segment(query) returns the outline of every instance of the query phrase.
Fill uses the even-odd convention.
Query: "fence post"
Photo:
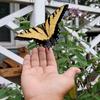
[[[34,8],[31,16],[31,26],[36,26],[45,22],[45,1],[47,0],[41,0],[43,1],[39,0],[35,0]]]

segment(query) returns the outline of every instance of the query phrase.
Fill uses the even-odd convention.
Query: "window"
[[[20,4],[20,9],[24,8],[25,7],[29,5],[27,4]],[[27,14],[24,16],[22,16],[28,18],[26,19],[30,21],[30,17],[29,14]]]
[[[0,42],[11,42],[10,30],[9,29],[5,27],[1,27],[0,30]]]
[[[10,31],[11,30],[4,26],[2,27],[0,27],[0,45],[4,46],[5,47],[12,47],[10,46],[14,45],[14,34]],[[11,10],[11,5],[8,3],[1,3],[0,1],[0,19],[10,14]]]
[[[4,17],[10,13],[10,11],[9,4],[7,3],[0,3],[0,18]]]
[[[20,9],[21,9],[27,6],[29,4],[20,4]]]

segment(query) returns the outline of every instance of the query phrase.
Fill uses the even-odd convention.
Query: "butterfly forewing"
[[[55,29],[56,29],[58,28],[55,28],[59,26],[57,25],[60,19],[59,19],[61,15],[64,8],[64,6],[62,6],[62,7],[56,10],[50,17],[50,24],[49,31],[50,29],[49,33],[49,37],[52,37],[53,33],[54,35]]]
[[[35,27],[37,28],[30,28],[29,31],[31,32],[29,32],[26,30],[16,35],[18,36],[15,37],[19,38],[17,37],[22,38],[26,39],[24,38],[29,39],[27,38],[32,39],[46,40],[47,38],[47,36],[41,28]],[[38,31],[37,32],[37,30],[38,30]]]

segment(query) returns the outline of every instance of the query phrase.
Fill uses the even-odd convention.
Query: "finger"
[[[50,49],[46,48],[47,58],[47,65],[49,66],[53,66],[57,67],[57,66],[54,54],[52,48],[48,48]]]
[[[32,67],[36,67],[39,66],[39,60],[38,53],[38,49],[36,48],[35,47],[32,51],[31,59],[31,63]]]
[[[76,67],[73,67],[69,68],[66,72],[65,71],[63,75],[66,75],[64,76],[71,78],[69,79],[74,79],[77,73],[78,74],[82,71],[78,68]]]
[[[47,64],[46,59],[46,55],[45,48],[41,47],[38,48],[39,60],[39,65],[44,68],[44,66],[45,68]]]
[[[30,59],[30,55],[26,55],[24,58],[23,66],[23,70],[25,70],[31,68]]]

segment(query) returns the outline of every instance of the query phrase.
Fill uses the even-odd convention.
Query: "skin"
[[[51,48],[49,49],[41,47],[37,48],[34,48],[31,55],[26,55],[24,59],[23,68],[21,78],[21,83],[23,91],[25,98],[25,100],[62,100],[64,99],[64,95],[73,87],[75,83],[74,80],[76,74],[80,73],[80,69],[76,68],[77,67],[72,67],[66,71],[62,74],[58,74],[56,61],[52,50]]]

